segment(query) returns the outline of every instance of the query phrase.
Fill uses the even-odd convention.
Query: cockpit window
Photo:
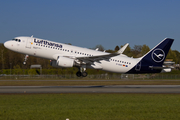
[[[19,39],[11,39],[14,41],[21,42],[21,40]]]

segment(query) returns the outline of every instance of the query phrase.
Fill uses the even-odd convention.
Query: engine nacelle
[[[58,59],[56,60],[52,60],[50,64],[51,66],[56,67],[68,67],[66,68],[70,67],[73,67],[74,61],[75,60],[70,58],[58,56]]]

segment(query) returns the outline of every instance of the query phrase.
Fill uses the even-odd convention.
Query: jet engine
[[[74,59],[69,58],[60,56],[58,56],[57,60],[52,60],[50,64],[51,66],[56,67],[64,67],[68,68],[69,67],[73,67],[74,63]]]

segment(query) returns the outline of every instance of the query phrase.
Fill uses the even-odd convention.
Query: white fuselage
[[[60,56],[65,56],[70,58],[75,59],[79,57],[85,57],[98,56],[105,55],[109,54],[109,53],[93,50],[85,48],[79,47],[74,46],[61,43],[54,42],[47,40],[31,37],[17,37],[13,40],[7,41],[8,42],[4,43],[5,47],[9,49],[20,53],[29,55],[43,58],[53,60],[57,60],[57,57]],[[107,60],[101,60],[97,62],[96,61],[91,64],[92,65],[87,65],[88,68],[101,69],[107,71],[119,73],[125,73],[134,67],[141,59],[139,58],[136,59],[127,57],[127,56],[121,54],[114,57],[112,57]]]

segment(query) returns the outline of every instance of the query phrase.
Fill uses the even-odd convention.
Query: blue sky
[[[34,37],[65,43],[70,43],[74,45],[88,48],[92,48],[100,44],[106,49],[114,49],[118,45],[120,46],[126,43],[130,43],[131,48],[135,45],[141,45],[145,44],[152,48],[162,40],[167,37],[175,39],[175,41],[171,49],[180,51],[180,5],[180,0],[0,0],[0,43],[4,43],[6,41],[18,36],[29,36],[34,35]]]

